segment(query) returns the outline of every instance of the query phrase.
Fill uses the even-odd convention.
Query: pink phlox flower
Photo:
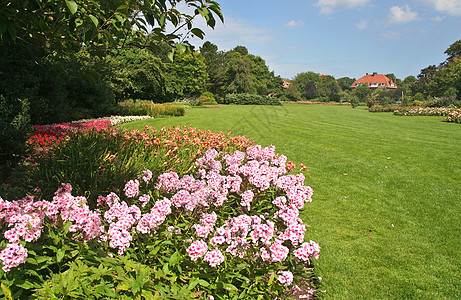
[[[18,266],[21,264],[25,263],[27,258],[27,249],[20,244],[10,243],[8,243],[5,248],[0,253],[0,261],[2,262],[3,266],[2,268],[4,272],[8,272],[13,268]]]
[[[224,160],[226,163],[226,171],[233,175],[234,175],[238,172],[239,168],[245,159],[246,154],[242,152],[237,150],[233,154],[229,154],[225,156],[224,155]]]
[[[280,210],[275,213],[274,214],[274,219],[279,218],[283,220],[286,226],[288,226],[292,224],[298,224],[300,219],[298,218],[299,214],[299,212],[298,208],[294,205],[289,205],[287,206],[283,205],[280,209]]]
[[[278,274],[279,274],[278,278],[279,282],[287,286],[291,285],[293,281],[293,275],[291,271],[279,271]]]
[[[319,258],[319,255],[320,247],[316,242],[312,241],[303,243],[299,248],[293,251],[294,256],[300,260],[305,261],[309,261],[309,257],[310,257],[315,260]]]
[[[167,216],[171,213],[171,205],[172,205],[170,200],[166,198],[162,200],[157,201],[152,208],[150,213],[142,215],[141,219],[138,221],[136,229],[143,233],[147,233],[159,227],[165,221]]]
[[[202,240],[196,240],[198,241],[194,241],[186,250],[188,254],[192,261],[196,261],[199,258],[205,255],[208,249],[207,243]]]
[[[222,169],[222,163],[214,159],[218,156],[218,152],[214,149],[210,149],[206,151],[204,156],[196,160],[196,166],[203,170],[208,170],[216,172],[220,172]]]
[[[241,196],[242,198],[240,204],[240,205],[247,208],[248,211],[250,211],[251,205],[252,202],[254,197],[254,193],[250,190],[246,190]]]
[[[247,154],[250,159],[254,159],[260,161],[266,161],[271,160],[274,158],[275,154],[275,146],[273,146],[262,148],[261,145],[254,145],[256,146],[249,147],[247,150]]]
[[[179,183],[179,177],[177,173],[173,172],[168,172],[170,173],[164,173],[159,176],[157,180],[157,184],[156,184],[155,188],[160,190],[161,191],[166,193],[170,193],[177,189],[177,187]]]
[[[187,190],[181,190],[179,191],[171,197],[171,201],[173,205],[177,208],[184,207],[188,205],[191,205],[194,200],[193,198]],[[191,209],[195,208],[196,204],[196,203],[194,203],[195,205],[192,205],[193,208]]]
[[[280,238],[282,242],[289,240],[290,240],[293,246],[296,246],[304,241],[304,235],[306,230],[306,226],[302,224],[290,224],[286,229],[284,233],[280,236],[278,237]]]
[[[235,176],[228,176],[225,178],[226,180],[224,187],[232,193],[236,193],[240,192],[242,183],[243,181],[241,177],[237,175]]]
[[[200,221],[202,225],[206,226],[210,226],[214,227],[216,223],[217,219],[217,215],[216,212],[213,211],[212,213],[208,214],[203,214]]]
[[[272,203],[278,207],[280,208],[284,206],[287,202],[287,200],[285,196],[279,196],[274,199]]]
[[[145,207],[150,200],[150,196],[148,194],[144,194],[144,195],[139,197],[139,201],[141,202],[141,206],[144,207]]]
[[[252,241],[255,245],[259,245],[258,244],[259,239],[263,244],[267,244],[274,237],[275,223],[271,221],[267,221],[267,223],[266,224],[262,224],[252,225],[253,229],[250,234]]]
[[[139,175],[139,179],[141,179],[146,183],[147,183],[151,180],[153,175],[152,171],[148,170],[144,170],[140,176]]]
[[[204,261],[208,262],[211,267],[215,267],[221,264],[224,260],[225,259],[223,254],[222,253],[219,249],[214,249],[211,251],[209,251],[205,254]]]
[[[271,261],[274,262],[282,262],[287,258],[289,251],[289,249],[283,245],[282,245],[281,241],[276,239],[271,245],[270,247],[271,257]]]
[[[124,190],[126,197],[130,198],[137,197],[139,194],[139,186],[140,184],[138,180],[137,179],[135,180],[131,180],[127,182],[124,188]]]

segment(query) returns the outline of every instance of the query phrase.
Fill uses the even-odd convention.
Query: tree
[[[360,102],[365,102],[367,99],[371,94],[371,90],[367,85],[363,84],[362,84],[357,87],[353,89],[352,94],[358,97]]]
[[[317,98],[319,94],[318,92],[317,83],[321,82],[320,81],[320,77],[319,74],[312,72],[308,71],[310,72],[303,72],[296,75],[294,79],[293,84],[297,86],[298,89],[301,93],[304,99],[313,99]]]
[[[230,57],[227,66],[225,76],[224,75],[225,89],[226,93],[241,93],[256,94],[257,90],[256,87],[254,74],[252,72],[252,62],[250,58],[246,55],[242,55],[238,52],[233,52],[229,55]]]
[[[172,78],[182,89],[182,95],[189,97],[196,97],[200,95],[206,88],[207,76],[206,67],[203,56],[201,56],[197,51],[192,53],[187,53],[176,55],[173,62],[170,67],[171,71]]]
[[[347,77],[341,77],[343,78],[339,78],[337,81],[338,84],[343,91],[350,91],[352,90],[351,86],[355,80],[356,79],[354,79]]]
[[[224,96],[221,91],[223,84],[223,80],[226,69],[226,63],[225,54],[223,51],[219,51],[217,46],[208,41],[206,41],[200,48],[200,53],[204,58],[206,66],[208,77],[207,86],[207,90],[216,95],[221,97]]]
[[[217,16],[222,22],[223,18],[218,2],[210,0],[155,0],[133,1],[123,0],[107,1],[85,0],[45,0],[11,1],[1,1],[0,8],[0,38],[2,42],[11,43],[19,43],[25,46],[44,48],[52,52],[63,51],[75,51],[84,46],[93,49],[102,49],[127,46],[128,40],[133,46],[144,47],[155,47],[161,42],[166,42],[181,51],[185,51],[188,44],[185,39],[189,34],[203,39],[204,33],[201,29],[192,27],[194,22],[198,17],[205,19],[206,25],[214,28]],[[179,11],[178,6],[181,2],[194,9],[194,14],[189,14]],[[147,33],[151,33],[149,39],[144,38]],[[185,32],[180,31],[187,28]]]
[[[461,40],[459,40],[455,42],[448,48],[446,50],[444,53],[448,56],[448,60],[461,56]]]
[[[167,67],[160,59],[145,49],[121,49],[113,51],[110,56],[109,54],[105,59],[111,70],[109,77],[115,96],[118,101],[122,101],[130,98],[135,99],[150,100],[154,102],[164,102],[170,99],[172,94],[175,94],[176,88],[171,84],[174,84],[168,77]]]

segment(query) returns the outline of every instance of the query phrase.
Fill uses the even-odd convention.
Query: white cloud
[[[292,20],[287,23],[283,25],[286,27],[291,28],[297,28],[303,26],[305,23],[301,21],[298,21]]]
[[[387,24],[398,23],[405,23],[413,21],[419,19],[418,13],[417,12],[413,12],[409,6],[410,5],[406,5],[401,7],[397,6],[394,6],[390,8],[390,19]]]
[[[438,11],[446,13],[450,15],[459,16],[461,15],[461,1],[459,0],[420,0],[431,5]]]
[[[345,6],[343,7],[352,8],[362,6],[370,2],[372,0],[318,0],[317,4],[315,5],[321,8],[320,13],[325,14],[329,14],[333,13],[334,9],[340,7]]]
[[[369,24],[367,20],[362,20],[354,25],[356,26],[356,27],[361,30],[364,30],[368,25]]]
[[[446,18],[441,16],[437,16],[430,19],[434,22],[439,22],[443,20],[444,19]]]

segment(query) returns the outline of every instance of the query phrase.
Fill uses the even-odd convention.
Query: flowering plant
[[[311,201],[312,189],[304,184],[303,174],[287,175],[287,158],[283,155],[275,155],[275,147],[263,148],[257,145],[248,148],[246,152],[236,150],[228,154],[211,149],[195,161],[195,173],[180,176],[175,172],[164,172],[155,181],[151,171],[147,170],[125,184],[122,194],[111,193],[98,197],[97,208],[93,210],[87,203],[86,198],[73,196],[70,184],[63,184],[51,201],[36,201],[31,197],[11,202],[0,199],[0,219],[5,229],[0,258],[4,275],[10,284],[4,290],[11,288],[36,288],[39,295],[60,296],[65,292],[59,287],[51,288],[53,280],[68,278],[71,271],[75,280],[88,283],[85,287],[75,287],[73,297],[83,297],[95,293],[106,277],[121,281],[120,293],[127,295],[128,291],[124,284],[137,287],[129,290],[131,296],[149,297],[166,293],[165,286],[170,286],[169,293],[177,291],[175,297],[187,292],[190,297],[203,293],[219,299],[227,299],[235,297],[250,299],[257,298],[273,299],[295,285],[296,274],[305,273],[312,261],[318,258],[319,248],[318,243],[304,241],[307,227],[298,216],[305,203]],[[126,266],[116,271],[125,274],[123,278],[104,272],[106,265]],[[43,275],[43,258],[48,248],[56,252]],[[94,257],[94,251],[98,251],[106,257],[98,260]],[[135,276],[136,285],[126,282],[130,276]],[[62,249],[56,248],[56,243],[61,243]]]

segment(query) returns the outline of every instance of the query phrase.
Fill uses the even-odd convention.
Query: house
[[[285,88],[289,88],[291,84],[288,80],[283,80],[281,87],[287,89]]]
[[[355,88],[361,85],[365,84],[371,89],[381,88],[386,89],[395,89],[398,87],[397,86],[393,80],[384,75],[375,73],[374,71],[372,74],[367,74],[354,82],[351,86],[351,88]]]

